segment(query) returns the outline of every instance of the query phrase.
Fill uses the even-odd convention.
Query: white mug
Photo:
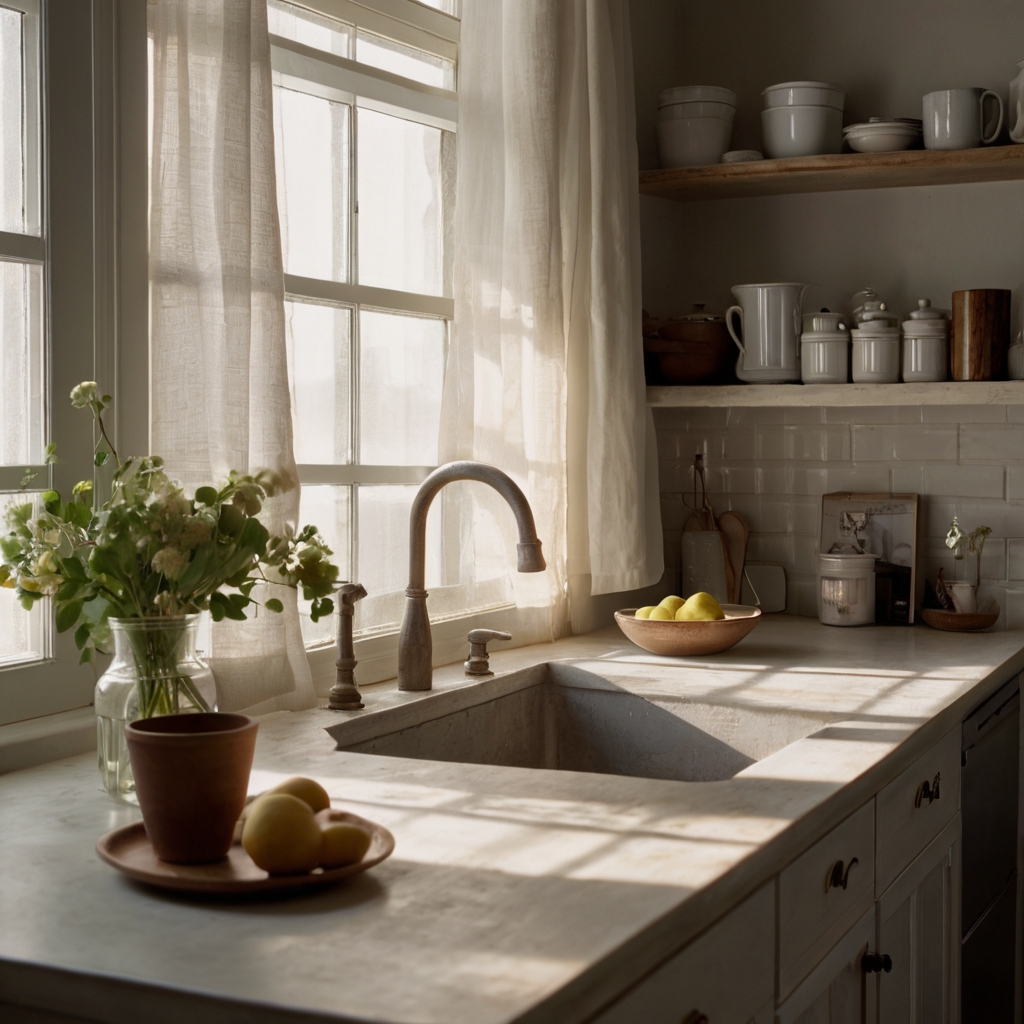
[[[925,148],[935,150],[957,150],[973,148],[994,142],[1003,126],[1004,112],[1002,99],[996,92],[979,88],[965,88],[932,92],[923,97],[923,138]],[[997,112],[994,129],[985,131],[984,105],[988,97],[995,101]]]
[[[727,328],[740,352],[736,367],[736,375],[741,381],[772,383],[800,381],[800,340],[802,324],[802,298],[809,285],[796,283],[736,285],[731,289],[739,304],[729,307],[725,315]],[[740,318],[740,334],[734,327],[734,315]]]
[[[1009,137],[1015,143],[1024,143],[1024,58],[1016,62],[1020,70],[1016,78],[1009,85],[1009,96],[1008,115]]]

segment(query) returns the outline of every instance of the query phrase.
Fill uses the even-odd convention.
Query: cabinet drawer
[[[695,1010],[716,1024],[746,1024],[773,998],[774,986],[774,884],[769,882],[636,986],[594,1020],[596,1024],[677,1024]]]
[[[897,877],[953,818],[960,807],[961,730],[957,728],[950,732],[879,793],[876,800],[876,895],[880,896]],[[938,799],[931,795],[938,780]]]
[[[874,801],[870,801],[825,836],[785,869],[779,877],[779,996],[784,999],[837,941],[872,907],[874,900]]]

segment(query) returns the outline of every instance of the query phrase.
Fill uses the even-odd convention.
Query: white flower
[[[84,408],[97,399],[98,389],[98,384],[94,381],[85,381],[73,388],[70,394],[71,404],[76,408]]]
[[[57,573],[58,567],[54,552],[45,549],[34,561],[32,568],[32,572],[33,576],[40,577]]]
[[[153,570],[162,574],[167,578],[173,580],[180,578],[188,567],[189,559],[187,555],[179,549],[172,546],[168,546],[157,551],[151,562]]]

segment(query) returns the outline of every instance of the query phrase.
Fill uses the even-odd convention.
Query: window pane
[[[350,486],[304,485],[301,490],[300,507],[300,525],[315,524],[333,552],[333,560],[339,568],[339,579],[346,580],[350,578],[351,490]],[[333,641],[337,627],[336,614],[313,624],[309,617],[309,603],[300,599],[299,606],[303,638],[306,645]]]
[[[455,62],[388,39],[379,35],[359,29],[356,35],[356,57],[358,61],[431,86],[451,90],[455,90]]]
[[[459,0],[418,0],[426,6],[432,7],[454,16],[459,16]]]
[[[38,13],[26,14],[0,6],[0,230],[39,235],[39,170],[38,125],[39,91]]]
[[[352,26],[314,13],[294,5],[276,0],[268,0],[268,27],[270,33],[347,58],[351,58]]]
[[[0,665],[39,660],[46,656],[43,641],[44,616],[48,609],[48,601],[37,602],[29,613],[18,604],[14,589],[0,588]]]
[[[378,312],[360,311],[360,460],[364,465],[407,465],[432,466],[437,464],[440,405],[444,372],[446,324],[443,320]]]
[[[350,376],[352,313],[350,308],[289,299],[285,304],[287,342],[292,401],[295,458],[299,464],[344,464],[350,462]]]
[[[42,270],[41,266],[0,260],[0,423],[4,424],[0,438],[0,465],[12,466],[39,465],[43,460],[44,402],[42,327]]]
[[[442,186],[441,163],[442,130],[362,108],[358,110],[359,283],[422,294],[441,295],[444,287]]]
[[[351,108],[347,105],[275,86],[275,141],[279,214],[285,273],[327,280],[347,281],[349,273],[350,139]]]
[[[409,562],[409,514],[411,505],[419,485],[359,485],[358,493],[358,580],[373,598],[391,592],[404,591],[408,584]],[[439,586],[441,578],[441,504],[436,501],[428,518],[426,554],[426,584],[428,588]],[[361,622],[363,628],[378,624]]]

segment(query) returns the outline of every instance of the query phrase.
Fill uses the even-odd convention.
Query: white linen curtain
[[[518,480],[530,500],[550,567],[542,578],[513,574],[518,606],[536,611],[528,639],[546,639],[568,631],[570,580],[590,576],[590,595],[637,589],[659,581],[663,560],[653,422],[645,404],[641,332],[638,174],[630,35],[626,0],[472,0],[464,5],[461,39],[455,273],[455,323],[441,416],[441,460],[471,458],[495,464]],[[515,536],[507,510],[493,509],[493,498],[477,486],[453,498],[471,506],[463,520],[490,518],[503,525],[505,565],[514,564]],[[494,551],[485,549],[494,531],[467,541],[463,572],[495,563]]]
[[[272,86],[266,4],[257,0],[149,0],[149,15],[153,46],[150,259],[151,299],[151,451],[164,457],[169,470],[190,492],[197,486],[221,481],[231,468],[246,472],[268,467],[289,481],[296,482],[285,339],[283,270],[277,212],[272,120]],[[209,657],[217,680],[219,709],[261,712],[312,707],[316,700],[304,651],[294,592],[284,591],[284,614],[262,612],[246,621],[213,623]],[[273,534],[297,519],[299,496],[296,486],[266,503],[261,519]]]

